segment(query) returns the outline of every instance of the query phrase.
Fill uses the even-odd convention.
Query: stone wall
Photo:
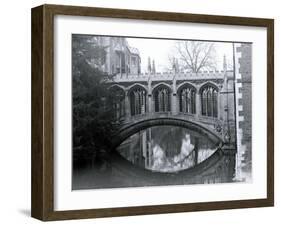
[[[236,179],[239,180],[246,181],[251,180],[252,162],[252,44],[240,44],[236,46],[236,101],[237,110],[236,108],[237,118],[237,135],[238,151],[236,161]]]

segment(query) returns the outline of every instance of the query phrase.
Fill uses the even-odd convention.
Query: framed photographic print
[[[32,9],[32,216],[42,220],[55,220],[106,217],[254,207],[273,206],[274,198],[274,21],[270,19],[202,15],[101,8],[49,5],[43,5]]]

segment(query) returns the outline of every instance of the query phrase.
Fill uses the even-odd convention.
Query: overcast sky
[[[172,55],[173,51],[175,51],[175,40],[157,39],[132,38],[131,38],[126,38],[130,46],[138,48],[140,52],[142,63],[141,61],[141,66],[142,72],[147,72],[147,67],[148,57],[150,56],[151,60],[155,60],[156,71],[161,72],[165,71],[169,63],[168,58],[169,55]],[[226,55],[227,61],[229,65],[232,65],[232,43],[216,42],[215,45],[216,54],[217,62],[217,70],[223,70],[223,56]]]

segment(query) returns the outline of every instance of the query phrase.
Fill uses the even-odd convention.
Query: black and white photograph
[[[220,40],[167,39],[161,38],[109,36],[92,34],[72,34],[72,190],[178,185],[237,183],[252,183],[252,42],[232,42]]]

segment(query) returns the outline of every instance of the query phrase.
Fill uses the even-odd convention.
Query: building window
[[[131,57],[132,66],[136,66],[136,57]]]
[[[112,106],[114,114],[114,117],[117,121],[118,120],[122,119],[125,115],[125,91],[118,87],[113,87],[112,89],[111,87],[112,99]]]
[[[116,71],[117,73],[121,73],[121,74],[126,72],[126,67],[125,56],[124,52],[118,51],[116,51],[117,55],[116,60]]]
[[[170,96],[171,94],[170,89],[164,86],[160,86],[159,89],[158,87],[154,93],[155,111],[156,112],[169,112],[170,110]]]
[[[130,93],[130,97],[131,113],[132,116],[137,115],[144,114],[146,111],[146,91],[141,87],[137,87],[137,88],[132,90]]]
[[[208,85],[204,87],[201,92],[202,115],[212,117],[217,117],[218,115],[218,93],[218,89],[212,86]]]
[[[194,88],[190,86],[184,86],[179,92],[179,106],[180,112],[192,114],[195,114],[196,112],[196,92]]]

